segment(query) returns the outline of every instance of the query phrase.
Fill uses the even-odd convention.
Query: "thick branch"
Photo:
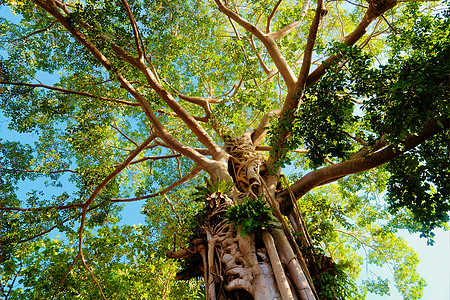
[[[371,169],[384,164],[398,157],[408,151],[419,145],[423,142],[431,138],[438,133],[449,127],[449,118],[441,122],[444,126],[444,129],[438,124],[438,120],[435,119],[426,124],[421,132],[416,135],[410,135],[403,141],[404,147],[401,151],[399,147],[389,146],[369,156],[351,159],[344,162],[331,165],[309,173],[292,185],[291,188],[297,200],[314,188],[325,182],[330,182],[338,179],[344,176],[361,172]],[[288,197],[290,193],[286,190],[279,195],[282,197]],[[287,201],[283,201],[285,205],[284,210],[291,209],[290,205],[286,205]]]
[[[193,161],[212,174],[217,170],[217,163],[214,163],[202,156],[191,148],[184,145],[174,138],[160,122],[154,114],[147,100],[133,88],[133,87],[122,74],[118,73],[116,75],[123,88],[129,92],[138,102],[141,106],[150,122],[154,125],[156,131],[161,138],[173,149],[193,160]],[[34,0],[35,3],[40,6],[56,18],[56,20],[68,30],[74,38],[78,40],[107,70],[111,70],[111,63],[95,46],[87,37],[74,27],[67,20],[59,11],[57,5],[62,5],[63,9],[67,10],[64,4],[50,0]],[[180,107],[173,98],[158,82],[150,71],[143,62],[131,56],[118,46],[111,42],[111,47],[124,59],[142,71],[151,85],[160,96],[164,99],[171,97],[169,106]],[[177,114],[186,116],[190,121],[195,123],[193,132],[200,135],[199,140],[204,143],[209,148],[213,154],[222,154],[226,156],[225,152],[213,143],[201,127],[195,125],[198,125],[194,119],[181,108],[184,114],[178,109]],[[89,25],[82,23],[84,27],[89,28]]]
[[[265,135],[267,133],[270,120],[270,118],[275,116],[278,115],[280,110],[272,110],[263,116],[260,122],[257,127],[254,131],[251,136],[253,142],[255,146],[259,146],[258,145],[261,141]]]
[[[307,41],[304,52],[302,66],[296,83],[289,91],[280,113],[282,116],[285,112],[297,109],[300,100],[300,96],[296,94],[303,90],[310,70],[313,52],[316,39],[320,23],[327,11],[323,7],[323,1],[319,0],[316,7],[315,16],[309,30]]]
[[[298,27],[301,23],[301,21],[294,21],[281,29],[275,32],[271,33],[270,34],[271,37],[276,40],[282,38],[290,33]]]

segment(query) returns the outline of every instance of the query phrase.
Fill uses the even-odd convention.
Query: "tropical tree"
[[[443,2],[403,2],[392,0],[346,1],[137,1],[79,1],[35,0],[31,1],[4,1],[17,17],[1,19],[1,110],[9,120],[9,130],[34,135],[34,146],[15,141],[1,140],[1,295],[6,299],[82,298],[89,299],[205,298],[210,299],[348,299],[364,297],[366,291],[388,294],[387,281],[382,278],[368,279],[360,289],[353,283],[359,275],[362,248],[369,263],[377,265],[392,264],[396,286],[405,299],[419,299],[425,282],[414,272],[418,256],[394,233],[402,227],[421,234],[433,243],[433,229],[446,226],[449,219],[448,170],[449,25],[447,5]],[[145,200],[146,225],[130,226],[119,223],[123,203]],[[43,187],[21,192],[33,180]]]

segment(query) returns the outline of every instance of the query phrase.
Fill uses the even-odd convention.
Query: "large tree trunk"
[[[191,246],[189,251],[168,252],[168,257],[176,258],[197,255],[197,259],[192,259],[193,263],[191,271],[179,276],[180,279],[198,275],[193,270],[201,270],[205,281],[206,299],[316,299],[315,294],[305,261],[282,216],[274,199],[275,191],[270,189],[264,179],[270,173],[264,166],[264,158],[255,152],[250,132],[245,134],[239,139],[229,139],[225,145],[225,149],[230,155],[228,173],[218,178],[213,178],[212,182],[232,177],[235,185],[232,191],[226,194],[215,192],[204,198],[208,214],[205,221],[201,227],[202,238],[191,242]],[[270,229],[262,228],[244,235],[241,234],[241,227],[230,223],[224,216],[229,206],[241,204],[244,198],[256,200],[261,197],[273,209],[276,221]],[[300,220],[299,216],[295,216],[294,220]],[[294,224],[293,229],[298,228],[298,224]]]

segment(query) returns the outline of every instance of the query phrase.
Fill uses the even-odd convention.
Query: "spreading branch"
[[[165,80],[163,79],[164,83],[166,83],[180,99],[184,100],[188,102],[199,106],[203,108],[205,112],[205,117],[201,118],[197,118],[201,121],[206,122],[209,120],[212,111],[211,108],[211,103],[219,103],[223,100],[221,99],[217,99],[210,97],[199,97],[189,96],[182,94],[178,91]]]
[[[19,86],[25,86],[35,88],[43,88],[60,92],[67,94],[72,94],[97,99],[104,101],[135,107],[139,106],[139,104],[120,99],[115,99],[99,96],[84,92],[71,90],[63,88],[57,87],[41,84],[35,84],[16,82],[11,82],[1,81],[0,79],[0,84]]]
[[[397,146],[390,145],[371,155],[366,157],[360,157],[352,159],[339,163],[327,166],[309,173],[296,182],[291,187],[292,191],[296,199],[299,199],[309,191],[325,182],[331,182],[347,175],[358,173],[371,169],[384,164],[396,158],[419,145],[423,142],[431,138],[436,134],[443,131],[449,127],[449,118],[439,121],[435,119],[426,124],[421,132],[415,135],[410,135],[402,142],[403,146],[401,149]],[[279,195],[283,198],[289,196],[289,192],[286,190]],[[286,205],[283,211],[289,210],[293,207]],[[289,201],[283,201],[284,205]],[[443,124],[442,128],[439,124]]]
[[[157,133],[171,148],[193,160],[197,164],[212,174],[216,172],[217,163],[214,163],[202,156],[191,148],[182,144],[172,136],[168,130],[163,126],[153,112],[151,107],[148,102],[131,84],[120,72],[116,72],[116,76],[122,87],[135,98],[142,108],[147,118],[153,125]],[[189,121],[187,125],[193,128],[193,132],[198,136],[200,142],[204,143],[211,152],[217,157],[221,158],[226,156],[225,152],[213,142],[206,133],[190,115],[183,109],[179,105],[167,91],[158,83],[150,69],[147,68],[143,62],[131,56],[121,48],[112,42],[110,42],[112,49],[121,57],[135,67],[137,67],[146,77],[148,82],[163,99],[169,102],[172,109],[176,108],[175,113],[182,115]],[[112,64],[92,42],[81,32],[72,25],[59,11],[58,6],[65,11],[66,15],[70,13],[64,3],[60,3],[55,1],[33,0],[37,5],[41,7],[49,13],[64,27],[68,30],[70,34],[84,46],[93,56],[98,61],[103,65],[105,69],[110,71],[112,68]],[[89,29],[89,25],[83,23],[82,26]],[[102,37],[106,40],[109,38]]]
[[[278,8],[282,1],[283,0],[278,0],[276,4],[272,10],[272,11],[269,16],[266,23],[266,32],[267,34],[271,32],[270,28],[271,22]]]

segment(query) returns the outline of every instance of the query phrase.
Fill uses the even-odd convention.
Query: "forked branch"
[[[270,34],[265,34],[262,32],[255,26],[227,7],[219,0],[215,0],[216,4],[217,4],[220,11],[243,27],[247,31],[255,36],[263,43],[266,48],[268,53],[274,62],[276,66],[283,78],[285,82],[288,87],[292,85],[296,81],[295,76],[288,64],[286,60],[281,53],[273,37],[270,36]]]

